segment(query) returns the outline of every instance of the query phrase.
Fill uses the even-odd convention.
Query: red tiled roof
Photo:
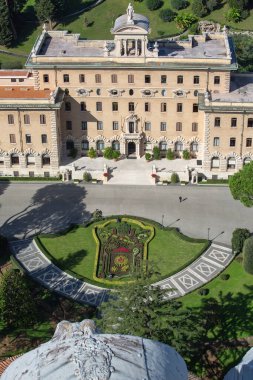
[[[48,99],[50,96],[51,90],[35,90],[34,87],[30,86],[18,86],[14,87],[8,86],[0,86],[0,99],[30,99]]]
[[[11,363],[19,357],[23,355],[15,355],[17,356],[10,357],[5,360],[0,362],[0,377],[3,373]]]
[[[24,77],[24,78],[28,77],[29,71],[27,70],[0,70],[0,77],[13,77],[11,78],[20,77]]]

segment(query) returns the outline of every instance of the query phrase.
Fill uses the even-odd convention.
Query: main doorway
[[[132,156],[136,154],[136,144],[133,142],[129,142],[128,145],[128,156]]]

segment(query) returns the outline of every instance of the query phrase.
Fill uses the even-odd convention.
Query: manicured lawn
[[[92,234],[92,230],[96,224],[92,224],[86,228],[79,226],[64,234],[59,236],[40,236],[39,239],[42,249],[52,257],[56,265],[65,270],[70,270],[75,274],[94,282],[93,273],[95,262],[96,244]],[[148,260],[160,274],[159,278],[168,276],[186,266],[201,254],[207,243],[205,240],[198,242],[184,240],[181,235],[174,230],[163,230],[155,227],[155,236],[148,246]],[[158,278],[154,278],[156,281]]]

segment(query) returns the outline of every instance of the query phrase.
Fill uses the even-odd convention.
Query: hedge
[[[245,241],[243,249],[243,266],[245,271],[250,274],[253,274],[253,237],[251,237],[246,240]]]
[[[3,176],[5,177],[0,177],[0,181],[59,181],[62,179],[59,177],[11,177]]]

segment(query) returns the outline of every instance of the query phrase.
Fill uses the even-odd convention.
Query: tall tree
[[[13,39],[13,33],[11,21],[11,17],[8,5],[6,1],[4,0],[0,0],[0,45],[3,45],[7,47],[10,47],[12,43]]]
[[[241,170],[233,175],[229,180],[229,185],[231,193],[234,199],[239,200],[247,207],[252,207],[253,205],[253,161],[249,162],[251,163],[245,165]]]
[[[35,9],[38,19],[42,22],[48,21],[51,29],[52,27],[52,22],[55,20],[57,11],[53,0],[36,0],[35,5]]]

